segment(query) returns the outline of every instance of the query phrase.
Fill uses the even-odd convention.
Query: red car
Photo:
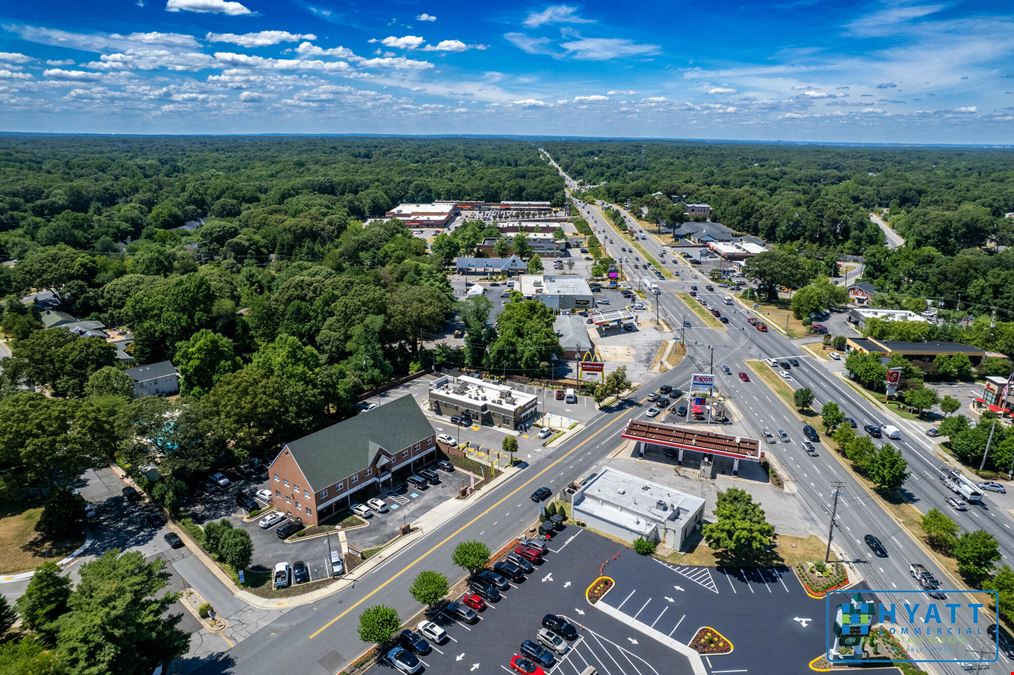
[[[543,560],[542,552],[540,550],[530,546],[519,545],[514,548],[514,553],[534,564],[541,564]]]
[[[510,664],[512,671],[521,675],[545,675],[545,671],[539,666],[529,659],[519,655],[515,655],[511,660]]]
[[[744,382],[750,382],[750,378],[746,372],[739,372],[738,375],[739,379]]]
[[[473,593],[464,595],[461,599],[461,602],[467,606],[477,611],[482,611],[486,608],[486,604],[483,598],[476,594]]]
[[[757,330],[761,332],[767,332],[768,330],[766,324],[762,323],[757,323],[756,326]]]

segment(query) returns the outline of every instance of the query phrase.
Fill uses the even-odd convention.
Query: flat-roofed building
[[[455,269],[458,274],[499,275],[509,276],[527,271],[527,264],[517,256],[512,256],[508,258],[492,258],[460,257],[455,259]]]
[[[974,346],[959,343],[939,341],[911,342],[884,340],[879,340],[871,338],[846,338],[846,350],[859,352],[880,354],[887,358],[897,353],[911,361],[932,361],[937,355],[948,355],[963,354],[967,356],[973,365],[978,365],[987,354],[984,350]]]
[[[574,519],[585,523],[591,528],[630,542],[640,537],[651,541],[662,542],[676,550],[681,550],[693,531],[702,524],[705,500],[659,483],[643,479],[627,473],[606,467],[586,480],[572,497]]]
[[[533,422],[538,413],[536,396],[507,386],[468,376],[455,377],[445,374],[431,383],[428,394],[430,408],[436,415],[451,416],[467,415],[471,419],[485,425],[517,429]]]
[[[584,278],[576,275],[556,275],[552,274],[532,275],[522,274],[520,278],[520,291],[525,298],[538,300],[555,311],[568,311],[574,309],[589,309],[594,307],[594,298],[587,282]]]
[[[400,220],[407,226],[443,227],[450,223],[459,212],[456,202],[435,202],[433,203],[404,203],[399,205],[385,214],[385,218],[392,218]]]
[[[732,241],[728,242],[709,242],[707,247],[726,260],[743,260],[751,258],[767,250],[764,246],[748,241]]]
[[[684,205],[686,214],[692,217],[705,217],[706,219],[710,219],[712,214],[712,207],[706,203],[688,203]]]
[[[870,319],[873,318],[885,321],[910,321],[922,323],[928,323],[927,319],[919,314],[906,310],[888,309],[884,309],[864,307],[858,307],[849,309],[848,316],[848,321],[861,327]]]

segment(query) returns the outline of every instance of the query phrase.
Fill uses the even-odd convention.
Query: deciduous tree
[[[725,558],[736,561],[749,561],[761,559],[769,554],[774,542],[775,533],[774,528],[766,519],[763,509],[753,501],[749,493],[739,488],[732,488],[718,493],[715,511],[715,522],[705,524],[702,530],[703,535],[709,546]]]
[[[414,599],[424,605],[431,606],[438,604],[447,594],[449,589],[449,583],[446,576],[438,572],[430,570],[424,570],[417,575],[410,588],[410,593]]]
[[[395,633],[400,627],[401,621],[395,609],[384,605],[377,605],[366,608],[359,618],[358,633],[361,640],[368,643],[383,644],[391,640]]]
[[[947,554],[951,554],[957,540],[960,528],[953,520],[936,508],[932,508],[921,518],[921,526],[930,545],[935,549]]]
[[[67,611],[71,588],[70,578],[62,574],[57,564],[52,562],[46,562],[36,570],[23,595],[17,600],[17,607],[24,623],[30,629],[43,641],[49,645],[54,645],[58,627],[57,621]]]
[[[973,587],[991,576],[996,562],[1001,560],[998,543],[994,536],[983,530],[976,530],[971,532],[967,532],[958,537],[953,549],[954,556],[958,563],[959,571]]]
[[[487,545],[482,542],[474,540],[467,540],[458,544],[453,552],[452,559],[455,565],[461,567],[471,573],[486,566],[490,557],[490,551]]]

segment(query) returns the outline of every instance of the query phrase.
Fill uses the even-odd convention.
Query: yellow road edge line
[[[391,583],[468,528],[487,515],[518,492],[539,478],[586,444],[608,429],[618,421],[622,421],[623,417],[617,417],[614,421],[610,422],[555,460],[549,465],[507,494],[469,521],[424,552],[386,580],[358,601],[343,611],[310,635],[307,639],[314,639],[337,622],[356,609]]]

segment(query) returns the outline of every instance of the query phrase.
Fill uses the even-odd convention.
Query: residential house
[[[178,372],[171,362],[167,360],[127,369],[125,372],[134,380],[134,397],[176,395],[179,391],[179,377]]]
[[[868,305],[877,290],[871,283],[865,281],[861,281],[849,286],[847,290],[849,301],[854,304],[861,305]]]

